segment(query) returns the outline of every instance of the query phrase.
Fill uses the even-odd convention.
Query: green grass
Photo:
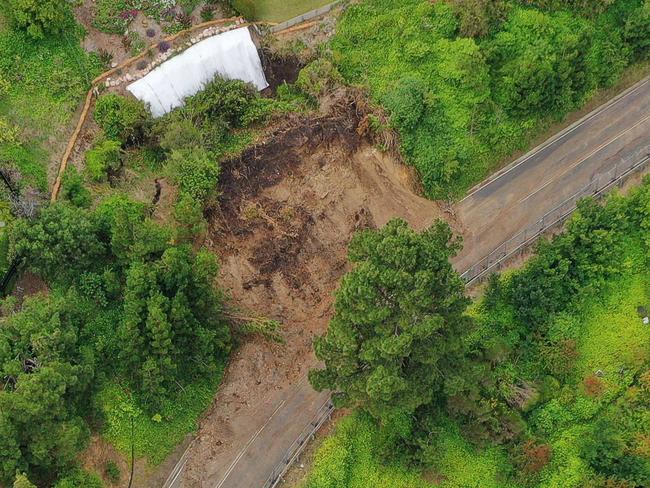
[[[491,447],[482,450],[478,450],[468,443],[461,435],[456,424],[448,422],[442,425],[446,428],[438,440],[437,450],[439,458],[434,461],[435,471],[444,481],[434,486],[442,488],[514,488],[519,485],[506,481],[506,475],[510,467],[504,451],[500,448]]]
[[[254,14],[255,20],[262,20],[272,22],[282,22],[298,16],[333,2],[331,0],[255,0]],[[246,1],[238,0],[234,0],[235,7],[241,9],[244,14],[246,11]]]
[[[594,303],[589,314],[583,324],[583,332],[578,342],[579,359],[576,366],[577,374],[587,375],[601,369],[605,374],[604,378],[616,378],[621,367],[635,372],[650,356],[650,327],[644,325],[637,313],[637,307],[642,304],[647,308],[650,303],[650,275],[633,275],[623,279],[613,287],[613,291],[603,303]]]
[[[572,339],[576,341],[578,356],[572,380],[575,384],[598,370],[604,371],[603,381],[611,386],[621,387],[627,383],[626,378],[650,360],[650,327],[643,325],[637,311],[638,306],[650,307],[650,274],[644,271],[646,257],[640,243],[629,242],[626,246],[625,270],[622,277],[611,280],[604,295],[587,294],[574,308],[555,317],[549,329],[549,336],[554,339]],[[627,373],[621,374],[623,368]]]
[[[118,383],[108,383],[98,395],[97,401],[105,420],[102,435],[126,456],[130,455],[132,441],[134,445],[136,458],[144,457],[152,466],[162,462],[184,438],[187,434],[196,431],[199,418],[212,402],[223,375],[223,366],[217,375],[185,386],[173,400],[167,400],[159,411],[152,415],[145,414],[132,394]],[[132,438],[131,431],[131,418],[134,418]]]
[[[69,127],[79,104],[90,85],[91,80],[102,70],[97,57],[88,55],[80,45],[81,32],[79,28],[60,37],[53,37],[36,42],[21,32],[15,32],[2,25],[0,17],[0,80],[5,87],[0,98],[0,116],[19,129],[18,143],[0,142],[0,158],[15,163],[21,171],[27,183],[44,191],[47,187],[48,164],[50,160],[57,161],[59,154],[47,154],[51,151],[64,148],[69,134]]]

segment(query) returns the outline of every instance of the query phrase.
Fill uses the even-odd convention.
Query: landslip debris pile
[[[196,94],[217,75],[227,79],[238,79],[251,83],[260,91],[269,86],[264,73],[261,60],[248,28],[240,28],[217,35],[200,42],[156,68],[144,77],[128,86],[127,89],[137,98],[148,104],[154,117],[159,117],[182,105],[186,97]]]

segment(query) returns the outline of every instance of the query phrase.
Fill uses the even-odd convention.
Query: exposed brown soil
[[[384,225],[392,217],[403,217],[416,228],[427,227],[441,212],[436,204],[412,193],[411,173],[391,156],[375,149],[367,138],[359,135],[358,129],[365,113],[351,97],[341,97],[328,114],[317,118],[292,118],[279,126],[261,143],[249,149],[239,158],[224,163],[220,184],[222,194],[219,207],[209,215],[211,227],[207,243],[219,256],[222,264],[220,281],[235,306],[260,313],[283,322],[284,344],[271,343],[256,337],[246,340],[233,355],[223,384],[212,407],[201,423],[197,441],[190,451],[186,481],[188,486],[208,486],[209,470],[205,466],[240,443],[250,424],[259,420],[259,407],[299,381],[315,362],[311,345],[313,337],[324,332],[332,312],[333,292],[346,268],[346,248],[352,234],[359,229]]]
[[[88,31],[83,41],[83,46],[86,51],[91,52],[97,52],[104,51],[111,54],[113,62],[120,63],[129,58],[130,54],[123,44],[121,35],[104,33],[93,26],[95,4],[94,0],[86,0],[75,9],[75,17],[83,26]],[[137,25],[135,21],[133,25]]]
[[[302,61],[296,56],[290,55],[282,56],[275,54],[267,48],[261,48],[261,54],[262,64],[269,87],[262,93],[267,96],[274,96],[277,90],[277,87],[285,83],[292,84],[296,82],[300,71],[304,65]]]
[[[12,295],[17,298],[20,304],[26,298],[40,293],[47,294],[49,291],[47,284],[38,276],[28,271],[27,271],[20,274],[13,291]]]

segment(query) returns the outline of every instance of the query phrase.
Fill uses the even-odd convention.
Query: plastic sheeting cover
[[[249,82],[261,90],[269,86],[265,77],[257,50],[248,28],[239,28],[211,37],[196,44],[157,67],[144,77],[128,86],[127,89],[137,98],[149,105],[153,116],[159,117],[182,105],[185,98],[198,92],[217,75],[227,79],[237,79]]]

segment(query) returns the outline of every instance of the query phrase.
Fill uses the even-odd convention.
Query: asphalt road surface
[[[457,216],[464,227],[464,249],[454,262],[456,269],[462,272],[487,255],[505,241],[533,223],[600,174],[606,172],[622,159],[638,153],[650,143],[650,77],[599,108],[487,180],[456,205]],[[314,392],[307,381],[302,381],[293,389],[267,407],[259,424],[252,428],[247,442],[241,444],[239,452],[233,452],[229,461],[206,488],[257,488],[262,486],[276,466],[283,461],[286,451],[310,422],[327,398],[327,394]],[[185,460],[182,458],[164,487],[175,488],[195,488],[183,484],[183,468]]]
[[[456,207],[457,217],[463,225],[464,248],[453,264],[462,273],[520,231],[536,222],[548,212],[583,188],[599,175],[607,172],[623,159],[642,157],[650,143],[650,77],[639,83],[547,141],[492,177],[466,196]]]

